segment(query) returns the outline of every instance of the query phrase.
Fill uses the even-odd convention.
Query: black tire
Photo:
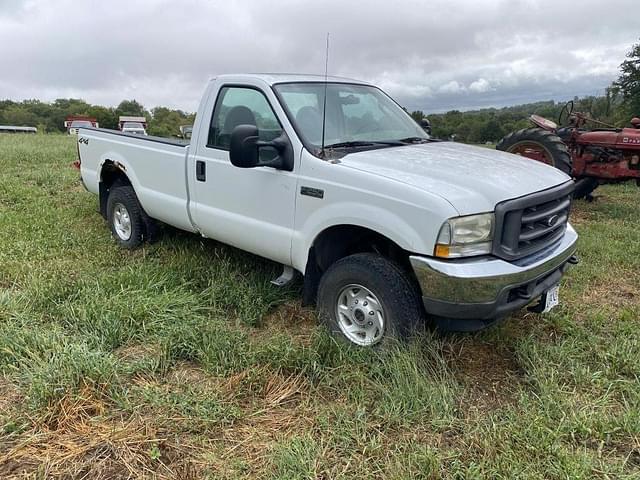
[[[599,186],[599,182],[596,178],[590,177],[585,177],[576,180],[575,183],[574,198],[578,199],[583,198],[587,198],[588,200],[592,200],[591,193]]]
[[[573,177],[572,160],[568,149],[566,145],[558,135],[540,128],[529,128],[520,130],[507,135],[496,145],[496,149],[512,153],[519,145],[524,142],[537,144],[544,149],[551,160],[553,166],[570,176]],[[576,187],[574,191],[573,198],[579,199],[589,196],[599,184],[598,180],[591,178],[576,179]]]
[[[406,338],[425,325],[425,315],[418,287],[404,270],[395,263],[379,255],[370,253],[359,253],[340,259],[329,267],[320,280],[317,303],[320,320],[334,336],[355,345],[365,346],[383,344],[388,338],[402,339]],[[339,298],[343,289],[357,284],[368,290],[379,303],[383,313],[384,327],[378,339],[373,343],[364,345],[349,338],[341,329],[337,313]]]
[[[499,150],[512,153],[519,145],[525,142],[537,144],[545,150],[551,161],[553,166],[572,177],[572,163],[570,154],[566,145],[556,134],[539,128],[530,128],[528,129],[522,129],[511,133],[506,136],[496,145],[496,149]]]
[[[130,185],[113,187],[109,190],[109,196],[107,202],[107,219],[114,239],[121,247],[129,249],[135,249],[143,243],[146,231],[144,217],[144,212],[138,200],[134,190]],[[118,216],[116,210],[122,213],[122,208],[126,211],[130,227],[128,236],[118,229],[117,224],[117,220]]]

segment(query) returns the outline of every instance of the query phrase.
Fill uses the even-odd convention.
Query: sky
[[[428,113],[517,104],[550,99],[562,100],[576,96],[600,94],[618,76],[618,67],[633,44],[640,41],[640,21],[638,0],[475,0],[369,0],[365,1],[331,0],[297,1],[283,0],[0,0],[0,98],[50,100],[71,97],[97,104],[115,106],[123,99],[136,99],[149,108],[160,105],[195,112],[207,81],[218,74],[260,72],[324,73],[326,34],[330,32],[329,74],[374,82],[410,110],[420,109]]]

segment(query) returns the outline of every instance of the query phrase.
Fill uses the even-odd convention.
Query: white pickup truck
[[[283,274],[275,283],[284,284],[298,272],[303,275],[303,302],[317,305],[321,320],[336,334],[360,346],[374,345],[388,337],[404,337],[429,321],[444,329],[469,331],[480,329],[530,303],[535,311],[549,310],[558,303],[558,286],[563,273],[575,262],[577,234],[568,222],[573,181],[558,169],[502,152],[432,139],[401,107],[374,85],[342,78],[298,75],[224,75],[211,80],[201,101],[189,144],[151,136],[143,137],[105,129],[81,128],[78,140],[81,175],[86,189],[99,195],[100,212],[107,220],[117,243],[131,249],[150,237],[157,221],[238,247],[284,265]]]

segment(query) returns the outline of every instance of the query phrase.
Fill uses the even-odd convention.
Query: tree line
[[[420,110],[411,112],[412,117],[417,120],[427,116],[432,126],[432,133],[436,138],[451,139],[467,143],[495,143],[507,134],[513,131],[530,127],[531,123],[528,119],[531,114],[536,114],[557,122],[561,110],[566,102],[556,102],[551,100],[501,108],[490,108],[479,110],[462,112],[455,110],[440,114],[426,114]],[[625,117],[626,113],[622,106],[622,100],[609,94],[604,96],[591,96],[580,98],[574,97],[574,111],[585,113],[598,120],[617,125],[627,124],[631,117]]]
[[[84,115],[96,118],[102,128],[117,128],[119,115],[145,116],[148,121],[148,134],[169,137],[178,135],[180,125],[193,125],[195,114],[164,107],[156,107],[148,111],[137,100],[124,100],[116,108],[93,105],[78,99],[58,99],[50,103],[37,100],[27,100],[20,102],[8,100],[0,101],[0,125],[35,126],[42,132],[65,132],[64,121],[68,115]],[[491,108],[464,112],[456,110],[441,114],[428,114],[418,110],[410,113],[418,121],[426,116],[430,120],[434,137],[470,143],[496,142],[509,132],[530,126],[528,116],[534,113],[553,120],[557,119],[564,102],[556,102],[551,100],[502,108]],[[633,116],[640,116],[640,42],[632,47],[620,68],[620,76],[606,91],[605,95],[574,98],[575,110],[589,115],[593,118],[618,126],[627,125]]]
[[[167,137],[178,136],[180,125],[193,125],[195,114],[165,107],[157,107],[147,110],[137,100],[124,100],[116,108],[90,104],[83,100],[77,99],[58,99],[52,102],[43,102],[39,100],[26,100],[19,102],[8,100],[0,100],[0,125],[31,126],[37,127],[40,132],[47,133],[65,132],[64,122],[68,115],[81,115],[95,118],[102,128],[118,129],[118,116],[144,116],[148,121],[148,134]]]

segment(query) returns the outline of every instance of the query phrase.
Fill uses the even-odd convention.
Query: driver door
[[[270,141],[282,134],[282,127],[266,96],[260,89],[249,86],[228,85],[221,88],[215,103],[207,135],[201,136],[196,154],[189,161],[197,163],[187,170],[196,177],[194,183],[194,219],[204,235],[281,263],[290,264],[297,178],[295,173],[269,167],[239,168],[232,166],[229,157],[229,144],[231,133],[238,125],[249,124],[258,126],[260,140]],[[278,154],[275,150],[262,148],[260,152],[261,160],[268,160]]]

